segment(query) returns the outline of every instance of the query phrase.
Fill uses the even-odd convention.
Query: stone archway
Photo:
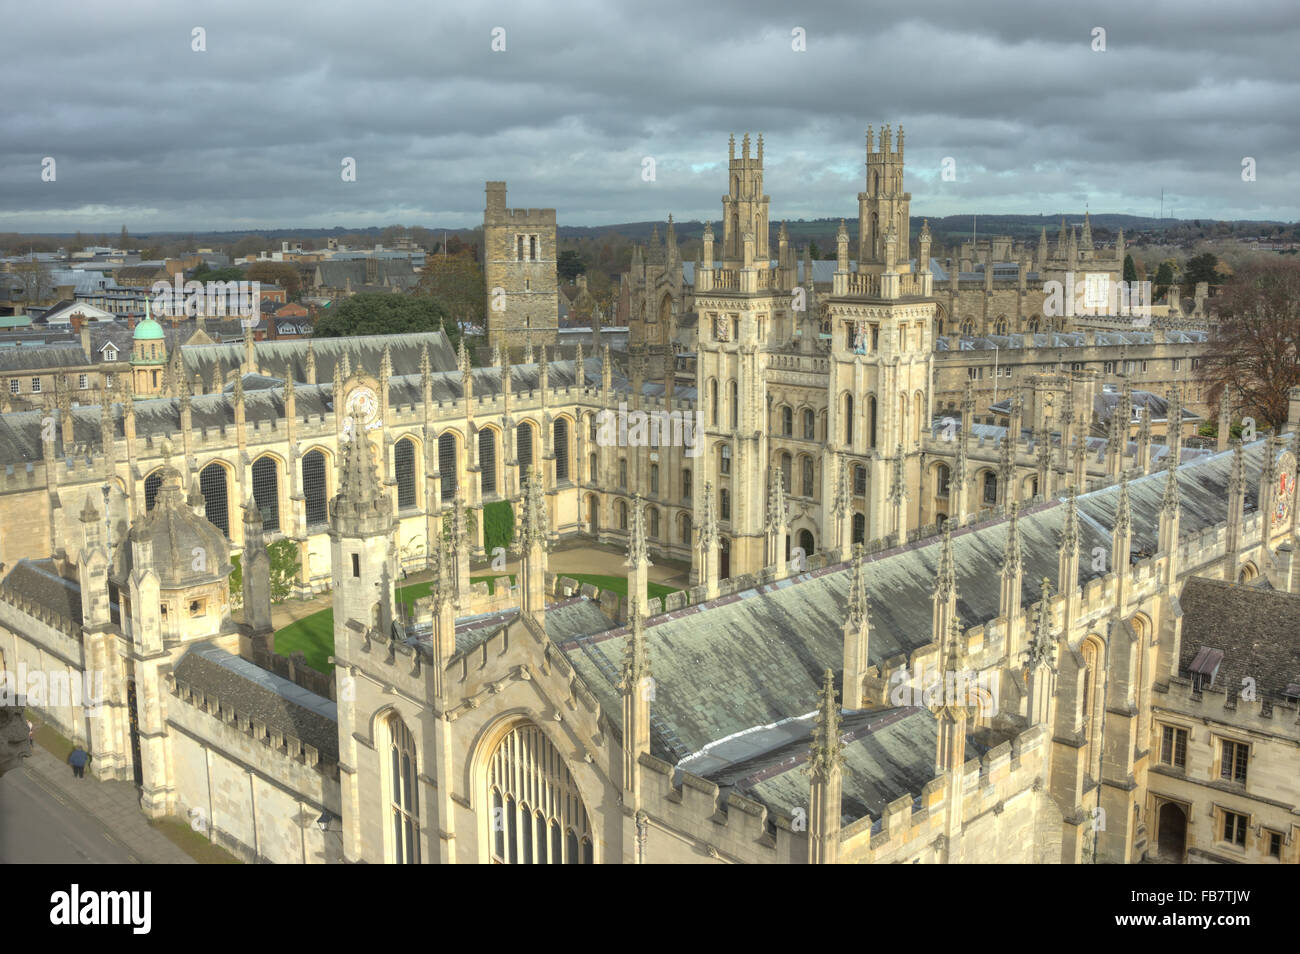
[[[1187,815],[1182,806],[1173,802],[1166,802],[1161,805],[1158,815],[1157,851],[1159,860],[1168,863],[1185,863]]]

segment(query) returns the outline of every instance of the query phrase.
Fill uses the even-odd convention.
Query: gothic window
[[[415,445],[411,439],[405,438],[394,444],[394,474],[397,484],[399,509],[414,508],[417,504],[415,461]]]
[[[960,328],[960,332],[962,336],[973,336],[974,332],[974,324],[972,320],[968,319],[962,321]]]
[[[950,469],[945,465],[940,465],[936,470],[936,496],[940,498],[947,498],[949,493],[951,474]]]
[[[263,456],[253,463],[252,470],[252,477],[254,500],[263,517],[263,531],[276,532],[280,531],[278,476],[278,470],[274,458]]]
[[[718,403],[718,389],[716,379],[711,379],[709,383],[709,399],[711,419],[711,423],[716,426],[719,420]]]
[[[226,470],[219,464],[213,463],[201,470],[199,478],[200,490],[205,500],[205,517],[229,538],[227,479]]]
[[[983,501],[985,504],[992,505],[996,504],[997,496],[997,486],[998,478],[993,472],[986,472],[984,476],[983,489]]]
[[[620,458],[619,463],[619,489],[626,490],[628,485],[628,467],[626,458]]]
[[[649,537],[653,539],[658,539],[660,535],[660,518],[659,511],[654,508],[649,509],[648,531]]]
[[[683,468],[682,473],[682,497],[683,501],[690,501],[692,498],[692,471],[688,468]]]
[[[529,257],[531,261],[536,261],[538,256],[537,238],[535,235],[529,237],[529,247],[530,253]]]
[[[853,494],[856,496],[864,496],[866,492],[866,468],[861,466],[855,466],[853,472]]]
[[[596,415],[592,414],[588,414],[587,418],[589,434],[589,440],[594,446],[598,441],[598,431]]]
[[[855,513],[852,522],[852,543],[864,543],[865,533],[865,516],[861,513]]]
[[[404,722],[395,714],[387,719],[388,747],[388,765],[387,792],[392,829],[388,863],[419,864],[418,765],[413,737]]]
[[[793,435],[793,410],[788,405],[781,408],[782,422],[782,435],[788,437]]]
[[[323,452],[314,449],[303,456],[301,463],[302,486],[305,501],[306,521],[309,527],[319,526],[328,522],[328,512],[326,486],[326,462]]]
[[[448,433],[444,433],[439,437],[438,442],[439,473],[441,486],[440,491],[443,500],[451,500],[457,490],[457,452],[455,435]]]
[[[593,864],[592,836],[587,814],[580,792],[562,756],[537,726],[525,724],[517,727],[501,740],[488,762],[489,801],[492,807],[492,854],[494,863],[573,864]]]
[[[854,403],[852,395],[846,394],[844,398],[845,417],[844,434],[844,438],[846,445],[851,445],[853,441],[853,419]]]
[[[804,497],[814,497],[814,468],[812,459],[808,457],[801,458],[802,482],[802,491]]]
[[[626,502],[620,500],[618,503],[618,509],[619,529],[624,530],[628,530],[628,508]]]
[[[566,419],[561,418],[555,420],[553,424],[553,440],[555,456],[555,476],[557,481],[569,480],[569,452],[568,423]]]
[[[995,333],[998,335],[1007,335],[1007,322],[1005,317],[999,316],[995,324]]]
[[[815,440],[815,416],[812,410],[806,409],[803,413],[803,421],[804,439],[811,440]]]
[[[792,459],[790,454],[785,453],[781,455],[780,462],[781,473],[784,486],[788,492],[793,492],[792,468]]]
[[[533,472],[533,428],[528,422],[522,422],[515,427],[516,456],[519,470],[521,488],[525,486]]]
[[[731,499],[729,490],[725,488],[721,488],[719,493],[720,507],[720,519],[725,520],[730,520],[731,514]]]
[[[739,410],[738,391],[737,382],[733,381],[730,384],[730,419],[732,428],[738,427],[738,414]]]
[[[496,461],[494,431],[489,428],[485,428],[478,433],[479,462],[481,485],[480,490],[485,497],[497,494],[497,484]]]
[[[1099,704],[1102,686],[1099,678],[1101,655],[1102,650],[1097,640],[1091,637],[1083,643],[1082,651],[1084,666],[1081,706],[1082,726],[1087,746],[1088,761],[1085,771],[1094,778],[1101,768],[1098,764],[1099,742],[1097,728]]]
[[[1040,328],[1040,321],[1039,316],[1035,315],[1029,319],[1028,324],[1029,331],[1032,333],[1038,333]]]
[[[650,494],[654,496],[659,496],[659,478],[660,474],[658,464],[650,464]]]
[[[812,533],[806,529],[800,531],[798,536],[799,542],[799,546],[804,552],[805,558],[812,555],[815,551],[814,540]]]
[[[597,454],[593,453],[589,457],[589,481],[594,482],[597,480],[598,464]]]
[[[520,261],[524,260],[524,237],[521,235],[516,235],[516,260]]]
[[[161,486],[162,476],[161,472],[157,471],[147,476],[144,483],[145,503],[146,511],[151,511],[156,501],[157,494]]]
[[[690,544],[692,532],[692,524],[691,517],[688,513],[683,513],[680,518],[680,542],[684,544]]]
[[[719,469],[719,473],[723,475],[729,475],[731,471],[732,450],[729,444],[723,444],[720,450]]]

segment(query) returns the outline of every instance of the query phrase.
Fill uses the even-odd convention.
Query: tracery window
[[[592,836],[587,813],[581,795],[563,758],[538,727],[524,723],[514,729],[501,740],[489,761],[488,786],[492,833],[492,859],[495,863],[526,864],[593,864]]]
[[[386,785],[390,816],[391,836],[388,863],[407,864],[419,864],[418,766],[414,738],[401,718],[394,714],[387,719],[388,749],[388,761]]]

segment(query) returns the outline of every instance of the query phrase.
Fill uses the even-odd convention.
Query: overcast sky
[[[507,179],[510,206],[556,207],[561,225],[719,217],[729,133],[763,132],[772,220],[857,215],[866,125],[904,125],[912,214],[1110,212],[1156,215],[1163,185],[1166,213],[1184,217],[1300,219],[1300,7],[1295,0],[1008,4],[983,2],[831,3],[567,0],[520,4],[343,2],[93,2],[0,3],[5,56],[0,94],[0,231],[167,230],[409,225],[460,227],[481,224],[484,180]],[[343,157],[356,160],[356,182],[341,180]],[[1256,159],[1256,182],[1242,181],[1242,160]],[[943,158],[955,159],[956,181],[940,178]],[[194,28],[206,30],[206,52],[192,50]],[[54,158],[54,182],[41,181],[44,157]],[[806,52],[792,50],[794,29],[806,31]],[[655,159],[655,181],[642,180],[644,157]],[[1093,51],[1095,27],[1105,29],[1105,52]],[[491,50],[496,27],[504,28],[505,51]]]

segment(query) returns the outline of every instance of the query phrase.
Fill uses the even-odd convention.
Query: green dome
[[[155,320],[151,318],[146,318],[136,326],[133,337],[135,341],[160,340],[164,339],[164,331],[161,325]]]

